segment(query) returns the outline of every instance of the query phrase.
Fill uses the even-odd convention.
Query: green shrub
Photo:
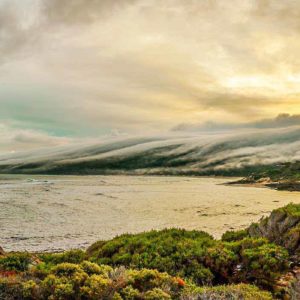
[[[25,299],[36,300],[50,299],[57,300],[80,300],[105,299],[109,300],[134,299],[178,299],[179,296],[185,285],[184,281],[179,278],[175,278],[166,273],[161,273],[156,270],[150,270],[146,269],[138,270],[125,269],[124,267],[113,269],[109,266],[103,265],[99,265],[85,261],[80,264],[63,263],[55,266],[51,269],[46,277],[42,281],[38,278],[30,271],[26,273],[10,272],[6,274],[10,278],[0,279],[0,299],[7,300],[17,299],[21,300]]]
[[[265,239],[246,238],[236,242],[224,243],[224,246],[238,255],[238,263],[232,271],[232,280],[229,282],[246,282],[255,283],[263,287],[271,288],[280,275],[287,270],[288,264],[287,266],[288,253],[285,249],[272,243]]]
[[[140,293],[139,290],[135,289],[130,285],[121,290],[121,293],[120,293],[124,300],[134,300],[141,299]]]
[[[215,241],[208,235],[202,232],[189,231],[174,229],[169,230],[155,231],[133,235],[124,235],[116,238],[109,241],[100,243],[100,248],[93,246],[89,251],[92,260],[99,263],[107,263],[113,266],[124,265],[136,269],[155,269],[176,276],[193,280],[195,283],[203,285],[210,284],[224,284],[240,282],[256,283],[261,286],[268,287],[272,286],[280,274],[286,270],[286,263],[288,255],[284,249],[269,242],[265,239],[247,237],[246,231],[232,232],[225,233],[223,237],[224,241]]]
[[[91,275],[86,281],[83,287],[81,287],[80,292],[80,293],[82,297],[83,295],[84,299],[104,299],[110,295],[110,292],[112,288],[112,281],[106,277],[105,277],[101,275]]]
[[[86,255],[84,251],[80,250],[69,250],[71,251],[66,251],[62,253],[44,253],[39,255],[40,259],[47,264],[55,265],[63,263],[69,263],[78,264],[85,260]]]
[[[51,270],[54,266],[52,264],[48,264],[43,262],[40,262],[40,263],[35,266],[34,266],[30,269],[30,273],[32,276],[42,280],[43,279],[49,274]]]
[[[31,256],[29,253],[23,252],[25,253],[13,253],[0,257],[0,270],[11,271],[18,271],[22,272],[28,270],[28,267],[31,261]]]
[[[171,299],[171,296],[162,290],[157,288],[152,289],[154,290],[147,291],[144,295],[143,299],[148,300],[167,300]]]
[[[53,299],[63,300],[72,299],[76,297],[76,293],[75,293],[73,285],[70,283],[65,283],[61,282],[56,285],[54,290],[53,295],[51,295]]]
[[[245,280],[255,282],[261,286],[270,287],[273,285],[283,271],[287,270],[287,262],[288,254],[286,250],[280,247],[270,243],[266,243],[266,244],[256,247],[245,249],[241,252],[244,269],[242,273]]]
[[[93,274],[100,275],[101,275],[108,278],[110,273],[113,271],[113,268],[109,266],[105,265],[99,265],[95,263],[93,263],[89,261],[83,261],[80,265],[80,266],[83,270],[85,272],[89,275],[95,275]]]
[[[106,242],[99,243],[97,248],[94,244],[88,250],[91,260],[100,264],[108,264],[112,266],[117,266],[124,265],[132,268],[143,269],[141,268],[156,269],[162,272],[167,272],[173,276],[188,277],[200,283],[211,283],[213,276],[209,270],[203,264],[203,258],[207,248],[212,246],[216,243],[211,236],[206,233],[197,231],[190,231],[175,229],[167,229],[169,230],[155,231],[133,235],[123,235]]]
[[[32,280],[28,280],[30,281],[27,281],[22,284],[23,296],[26,299],[33,299],[37,297],[38,289],[37,283]]]
[[[156,270],[143,269],[141,270],[133,270],[128,272],[128,284],[129,284],[134,288],[142,292],[156,288],[164,286],[169,286],[174,291],[176,286],[177,287],[176,283],[170,275],[166,273],[160,273],[160,272]]]
[[[300,218],[300,204],[289,203],[289,204],[283,207],[277,209],[272,212],[281,212],[285,214],[293,217]]]
[[[78,295],[81,287],[84,283],[88,277],[88,276],[79,265],[68,263],[63,263],[54,267],[51,272],[41,283],[44,295],[48,296],[53,295],[59,299],[71,299],[73,295]]]
[[[112,296],[112,300],[123,300],[123,299],[120,294],[120,293],[117,292],[113,294],[115,295]]]
[[[222,241],[230,242],[234,241],[238,241],[243,239],[247,237],[249,237],[248,232],[245,230],[241,230],[237,231],[226,231],[222,236]]]
[[[240,284],[236,285],[232,285],[211,287],[201,287],[203,288],[195,287],[190,287],[185,290],[182,296],[182,299],[197,300],[203,299],[224,300],[272,300],[273,298],[271,293],[264,291],[260,290],[255,286],[244,284]]]
[[[228,247],[223,243],[218,243],[213,247],[208,249],[205,255],[205,265],[207,266],[214,276],[215,282],[219,284],[222,283],[226,283],[231,282],[234,272],[235,267],[239,264],[240,258],[238,253],[229,247]]]

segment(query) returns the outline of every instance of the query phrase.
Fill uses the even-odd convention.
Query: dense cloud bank
[[[300,160],[300,126],[290,127],[291,128],[252,130],[254,129],[245,129],[238,132],[218,132],[202,134],[191,134],[183,136],[175,133],[162,136],[122,138],[112,138],[102,142],[94,142],[88,145],[81,145],[49,148],[45,150],[0,156],[0,172],[29,173],[85,174],[127,173],[150,174],[197,174],[201,175],[208,174],[225,174],[231,170],[235,171],[260,166]]]

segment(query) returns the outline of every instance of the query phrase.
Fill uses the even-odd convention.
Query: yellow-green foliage
[[[264,300],[271,299],[269,294],[251,286],[246,285],[228,286],[224,286],[213,288],[199,288],[192,284],[178,277],[173,277],[166,273],[162,273],[157,270],[145,269],[135,270],[122,267],[114,269],[110,266],[100,265],[88,261],[84,261],[79,264],[64,263],[56,265],[46,272],[46,276],[42,279],[35,276],[35,270],[31,269],[26,272],[17,272],[8,278],[0,279],[0,300],[18,299],[39,300],[45,299],[56,300],[87,300],[92,299],[123,300],[196,299],[259,299]],[[212,247],[208,249],[207,256],[211,259],[210,263],[215,262],[210,266],[216,274],[220,274],[232,266],[227,262],[237,260],[236,254],[229,252],[233,249],[242,252],[246,243],[247,245],[245,254],[247,258],[260,256],[261,246],[272,261],[273,255],[269,250],[264,249],[264,244],[263,240],[251,244],[258,247],[253,249],[253,253],[249,253],[249,248],[250,240],[242,240],[233,244],[228,242],[225,247],[222,243],[220,248]],[[269,265],[269,263],[262,254],[263,259],[259,261],[263,264]],[[257,275],[262,275],[259,269]],[[251,268],[256,270],[256,266],[252,266]]]
[[[83,270],[85,272],[89,275],[95,275],[93,274],[100,275],[107,277],[109,276],[107,275],[113,271],[113,268],[109,266],[105,265],[99,265],[95,263],[93,263],[89,261],[83,261],[80,265],[80,266]]]
[[[268,292],[260,290],[255,286],[243,284],[236,285],[230,285],[224,286],[208,287],[194,288],[188,287],[183,293],[183,299],[196,300],[203,300],[207,299],[218,300],[237,300],[235,299],[244,300],[271,300],[273,299],[272,295]]]
[[[149,270],[145,269],[139,270],[134,270],[122,268],[113,269],[109,266],[99,265],[86,261],[79,264],[63,263],[57,265],[51,269],[43,280],[38,279],[31,271],[13,276],[14,281],[6,279],[0,281],[0,299],[3,300],[16,299],[43,300],[41,299],[62,300],[115,299],[113,300],[128,299],[178,299],[180,293],[183,289],[184,285],[180,283],[178,278],[175,278],[165,273],[161,273],[156,270]]]
[[[297,217],[299,217],[300,219],[300,204],[289,203],[289,204],[283,207],[273,211],[276,212],[281,212],[286,214],[290,216]]]
[[[5,256],[1,257],[0,258],[0,270],[11,271],[26,271],[31,261],[31,256],[29,253],[25,252],[23,253],[11,253]]]
[[[78,294],[81,287],[85,282],[87,280],[88,276],[79,265],[68,263],[64,263],[58,265],[53,268],[50,274],[46,277],[42,283],[41,283],[45,294],[49,296],[53,294],[58,296],[57,297],[67,296],[69,297],[74,296]]]
[[[222,241],[231,242],[241,240],[247,237],[249,237],[248,232],[245,230],[241,230],[237,231],[226,231],[222,236]]]
[[[152,289],[154,290],[147,291],[144,295],[144,299],[147,300],[166,300],[171,299],[171,296],[162,290],[157,288]]]
[[[164,286],[168,286],[170,290],[175,291],[177,290],[178,286],[177,280],[166,273],[163,273],[159,272],[156,270],[143,269],[141,270],[132,270],[128,271],[128,284],[129,284],[134,288],[144,292],[148,290],[149,290],[160,287],[161,288]]]
[[[123,235],[106,242],[101,242],[91,247],[88,252],[91,257],[95,262],[108,264],[114,266],[124,265],[131,268],[143,268],[156,269],[162,272],[166,272],[174,276],[178,276],[192,280],[198,284],[223,284],[240,282],[255,283],[261,286],[266,287],[272,286],[281,273],[286,270],[288,254],[286,250],[261,238],[249,238],[245,232],[240,232],[236,235],[233,233],[228,233],[224,236],[226,241],[218,241],[214,240],[208,235],[202,232],[189,231],[174,229],[159,231],[154,231],[133,235]]]
[[[37,293],[37,289],[38,289],[36,282],[32,280],[31,280],[24,282],[22,285],[23,293],[23,297],[26,299],[31,299],[35,297]]]
[[[207,248],[216,244],[216,242],[209,234],[199,231],[190,231],[175,229],[167,229],[169,230],[154,231],[133,235],[123,235],[106,242],[100,242],[93,245],[87,251],[93,261],[104,264],[108,264],[112,266],[119,266],[124,265],[129,267],[138,269],[143,268],[156,269],[162,272],[167,272],[173,276],[188,277],[202,284],[210,284],[214,277],[210,270],[203,265],[203,258]]]
[[[84,286],[81,287],[80,292],[80,296],[81,294],[84,298],[93,299],[99,299],[103,298],[108,297],[110,296],[110,292],[112,288],[112,280],[110,280],[107,276],[99,275],[95,275],[95,274],[88,277],[88,278],[85,282]]]
[[[40,254],[39,256],[42,261],[48,264],[54,265],[62,263],[72,263],[76,264],[80,263],[85,260],[85,256],[86,256],[85,252],[81,250],[71,250],[61,253],[48,253]]]
[[[259,238],[260,239],[246,238],[239,241],[219,243],[214,247],[208,249],[206,255],[206,260],[205,264],[211,271],[215,275],[219,282],[254,282],[259,285],[265,287],[271,287],[282,272],[287,269],[287,262],[288,254],[286,250],[281,247],[269,242],[265,239]]]
[[[121,294],[122,299],[131,300],[138,299],[140,297],[140,293],[139,290],[135,289],[131,286],[130,285],[126,287],[122,290],[120,296]]]

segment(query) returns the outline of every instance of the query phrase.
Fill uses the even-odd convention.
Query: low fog
[[[300,126],[293,126],[286,128],[269,128],[265,129],[246,128],[232,131],[194,132],[172,132],[159,136],[135,137],[113,137],[87,143],[49,148],[42,150],[0,156],[0,172],[5,173],[35,173],[66,174],[170,174],[174,175],[195,174],[203,175],[208,174],[221,174],[225,170],[238,170],[247,167],[276,164],[300,160]]]

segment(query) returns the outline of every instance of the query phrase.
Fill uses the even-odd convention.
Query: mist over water
[[[79,248],[85,248],[97,240],[108,239],[120,234],[175,227],[190,229],[204,230],[218,238],[227,230],[246,228],[251,222],[259,220],[263,215],[267,215],[273,209],[291,202],[300,203],[299,193],[280,192],[263,188],[228,186],[221,184],[230,180],[223,178],[173,177],[159,176],[37,176],[15,175],[0,175],[0,223],[1,231],[0,244],[5,250],[50,251],[60,251],[64,249]]]
[[[120,173],[141,174],[187,174],[191,172],[202,174],[213,174],[223,170],[236,170],[247,167],[280,163],[300,160],[300,126],[293,126],[288,128],[244,129],[231,131],[193,132],[178,132],[157,136],[135,137],[124,137],[96,140],[88,144],[81,144],[50,148],[23,153],[8,154],[0,156],[0,172],[11,173],[42,173],[65,174],[116,174]]]

